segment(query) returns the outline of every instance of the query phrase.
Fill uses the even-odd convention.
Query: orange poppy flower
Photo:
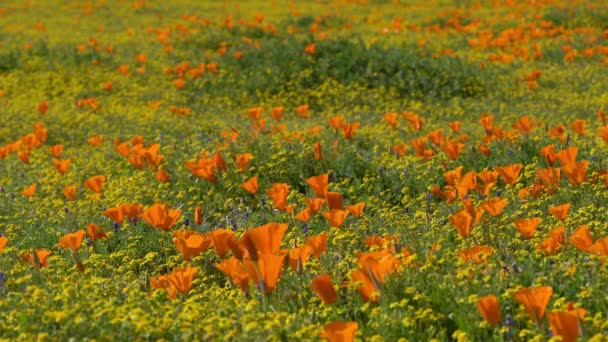
[[[361,215],[362,215],[364,207],[365,207],[365,202],[360,202],[353,205],[345,207],[353,216],[358,217]]]
[[[25,253],[21,255],[21,260],[28,263],[36,269],[41,268],[48,268],[48,257],[51,253],[51,251],[47,249],[37,249],[29,253]]]
[[[212,246],[212,240],[205,235],[192,230],[186,230],[184,231],[176,231],[172,233],[174,237],[172,240],[173,243],[182,255],[185,261],[189,261],[193,258],[198,256]]]
[[[530,119],[530,117],[526,115],[527,116],[520,117],[517,122],[512,125],[516,130],[523,134],[529,134],[533,128],[536,123],[534,120]]]
[[[107,217],[111,219],[116,223],[121,224],[124,222],[124,212],[121,208],[120,205],[119,207],[115,207],[107,208],[104,210],[102,214]]]
[[[294,271],[302,273],[304,266],[308,261],[312,253],[312,249],[309,245],[304,244],[288,250],[288,260],[290,268]]]
[[[38,104],[36,108],[38,112],[42,113],[40,114],[45,114],[47,111],[49,107],[48,102],[45,101]]]
[[[549,286],[542,286],[544,287],[528,288],[522,288],[514,293],[513,296],[516,301],[523,305],[531,320],[536,323],[543,319],[547,304],[548,304],[553,293],[553,288]]]
[[[577,228],[577,230],[569,237],[568,241],[574,245],[577,248],[585,252],[589,252],[593,243],[592,237],[589,232],[589,225],[582,225]]]
[[[76,190],[76,186],[66,186],[68,187],[64,187],[62,191],[63,195],[70,201],[74,201],[76,196],[75,195]]]
[[[310,221],[311,215],[311,209],[308,207],[298,212],[294,217],[294,218],[300,221],[307,223]]]
[[[27,197],[33,197],[35,194],[37,188],[37,184],[34,183],[27,187],[23,190],[22,189],[21,194]]]
[[[465,210],[461,210],[452,215],[449,218],[450,222],[456,227],[462,238],[466,238],[469,234],[471,228],[473,224],[473,217]]]
[[[477,308],[480,314],[488,324],[493,325],[498,325],[501,321],[501,316],[500,307],[498,299],[495,295],[487,295],[479,298],[477,302]]]
[[[244,153],[242,154],[237,154],[235,157],[236,168],[238,172],[245,172],[249,166],[249,164],[253,156],[252,154],[248,153]]]
[[[540,153],[545,159],[551,168],[554,164],[556,160],[555,145],[551,144],[541,148]]]
[[[306,54],[310,55],[314,55],[316,51],[316,45],[313,43],[306,45],[304,50]]]
[[[571,184],[576,185],[583,183],[586,179],[586,171],[589,164],[589,160],[582,160],[582,161],[570,163],[562,166],[562,170],[566,175],[571,183]]]
[[[8,238],[7,238],[3,236],[1,237],[0,238],[0,254],[8,242]]]
[[[331,210],[323,212],[323,217],[327,220],[329,225],[332,227],[341,227],[344,221],[350,212],[346,210],[336,209],[331,209]]]
[[[351,123],[343,123],[341,128],[343,132],[344,138],[348,140],[352,139],[352,138],[360,124],[359,122],[355,122]]]
[[[149,280],[150,287],[154,288],[155,289],[165,289],[167,293],[167,297],[171,299],[175,299],[177,295],[177,290],[173,284],[168,280],[168,276],[166,275],[159,275],[161,276],[154,277],[150,277],[150,282]]]
[[[551,330],[554,336],[560,336],[562,342],[575,342],[581,334],[581,323],[584,317],[585,310],[581,309],[574,310],[559,312],[554,312],[548,313],[548,317]]]
[[[143,207],[141,204],[134,204],[126,203],[120,205],[120,209],[124,214],[126,216],[130,219],[133,219],[139,217]]]
[[[108,236],[106,232],[99,225],[93,224],[88,224],[86,229],[88,237],[89,237],[91,241],[94,241],[100,239],[107,238]]]
[[[454,133],[459,133],[462,123],[458,121],[455,121],[448,124],[448,125],[453,132]]]
[[[263,291],[265,295],[269,295],[272,293],[276,286],[282,270],[285,257],[284,253],[276,255],[274,254],[261,254],[256,264],[249,260],[244,262],[248,270],[249,278],[253,280]]]
[[[497,167],[496,170],[500,175],[504,182],[508,185],[512,185],[516,183],[519,177],[520,172],[522,165],[523,164],[512,164],[505,166],[501,167]]]
[[[178,268],[174,269],[171,273],[167,275],[167,280],[175,287],[177,291],[184,294],[189,292],[191,288],[194,275],[197,273],[197,269],[192,267],[185,267],[183,268]]]
[[[493,248],[488,246],[480,246],[478,245],[473,247],[462,251],[457,255],[466,262],[471,261],[476,264],[483,263],[487,263],[487,259],[493,252]]]
[[[103,140],[103,136],[101,135],[96,135],[96,136],[88,138],[87,141],[90,145],[96,147],[100,147],[102,144]]]
[[[281,242],[284,234],[287,229],[287,224],[281,224],[274,222],[269,223],[247,231],[242,236],[239,245],[248,252],[251,259],[255,261],[260,255],[277,253],[279,251]]]
[[[55,168],[61,175],[65,175],[69,166],[71,162],[71,160],[70,159],[60,160],[54,159],[53,158],[52,163]]]
[[[561,179],[561,168],[554,168],[548,167],[550,168],[538,169],[536,173],[537,177],[545,186],[549,188],[548,191],[552,192],[559,187],[559,183]]]
[[[552,207],[549,209],[549,213],[551,214],[559,220],[564,221],[568,215],[570,209],[571,209],[571,203],[567,203],[562,205]]]
[[[337,209],[342,210],[343,208],[343,195],[340,193],[336,192],[332,192],[326,191],[325,196],[326,202],[329,209]]]
[[[299,115],[302,118],[307,118],[308,116],[308,112],[309,106],[307,105],[301,105],[297,107],[296,106],[295,110]]]
[[[235,258],[242,259],[242,252],[239,246],[239,242],[235,234],[232,230],[226,229],[217,229],[208,233],[207,236],[210,238],[216,252],[219,257],[223,258],[227,255],[230,250]]]
[[[203,209],[199,206],[198,205],[195,209],[194,220],[195,224],[200,225],[203,223],[202,210]]]
[[[86,182],[85,180],[84,187],[85,187],[92,191],[96,193],[101,193],[103,188],[103,185],[106,179],[104,175],[95,175],[97,176],[90,177]]]
[[[83,229],[73,233],[69,233],[60,238],[59,242],[57,245],[65,249],[68,249],[74,252],[78,251],[82,244],[82,241],[86,233]]]
[[[64,146],[60,144],[56,145],[54,145],[49,147],[49,152],[56,158],[60,158],[61,155],[63,151]]]
[[[576,158],[578,150],[578,148],[576,147],[570,147],[568,148],[560,151],[556,153],[556,158],[560,163],[563,166],[574,163],[576,162]]]
[[[442,146],[443,151],[450,160],[454,160],[458,159],[459,156],[465,145],[456,141],[457,140],[453,140],[449,142]]]
[[[375,285],[369,274],[361,269],[358,269],[350,273],[350,283],[358,283],[357,291],[361,297],[364,302],[370,302],[374,303],[378,302],[380,294]]]
[[[528,219],[524,218],[522,218],[515,221],[514,224],[519,233],[527,239],[528,239],[532,238],[535,232],[537,227],[541,221],[541,219],[539,218],[532,218]]]
[[[271,189],[266,190],[267,195],[272,199],[276,208],[283,211],[287,211],[287,198],[289,194],[290,190],[289,184],[285,183],[273,183]]]
[[[155,174],[155,178],[162,182],[169,182],[170,179],[169,176],[166,171],[162,170],[160,170]]]
[[[184,166],[191,171],[193,175],[200,178],[205,178],[209,182],[216,182],[215,168],[215,164],[211,158],[202,158],[195,162],[186,161]]]
[[[325,202],[326,201],[322,198],[306,198],[306,201],[311,214],[316,214],[322,207]]]
[[[603,126],[597,129],[597,135],[603,139],[604,141],[608,143],[608,126]]]
[[[322,148],[321,143],[319,142],[315,142],[313,145],[313,149],[315,160],[321,160],[323,159]]]
[[[244,293],[248,293],[249,281],[249,275],[247,269],[241,261],[234,257],[232,257],[214,265],[221,271],[221,272],[230,277],[231,283],[240,287]]]
[[[397,122],[398,114],[397,112],[391,112],[386,114],[382,117],[382,121],[383,121],[389,124],[392,129],[395,129],[397,125],[398,121]]]
[[[580,135],[584,135],[586,126],[586,120],[580,119],[578,119],[571,123],[570,128],[578,134]]]
[[[284,112],[284,108],[283,106],[279,106],[271,109],[270,114],[273,119],[278,122],[280,122],[282,118],[282,116]]]
[[[251,194],[255,194],[259,191],[258,184],[258,176],[254,176],[249,179],[240,185],[240,187]]]
[[[481,208],[486,211],[492,216],[495,217],[501,214],[504,208],[508,201],[507,198],[499,199],[501,198],[493,198],[488,200],[487,200],[480,205]]]
[[[254,107],[253,108],[249,108],[246,112],[249,117],[253,120],[259,120],[260,117],[264,109],[261,107]]]
[[[329,118],[329,122],[330,126],[336,130],[341,128],[344,122],[344,118],[341,114],[340,116],[337,116]]]
[[[312,249],[312,254],[316,257],[314,258],[320,259],[320,255],[326,251],[327,249],[327,240],[328,238],[327,233],[323,232],[315,236],[310,236],[306,238],[306,245],[309,245]]]
[[[324,304],[330,305],[334,303],[337,299],[337,293],[332,283],[331,278],[328,273],[326,273],[319,276],[313,278],[311,286],[312,290],[319,296]]]
[[[500,174],[496,171],[483,170],[483,171],[477,173],[477,176],[481,181],[484,184],[496,183],[496,181],[499,175]]]
[[[318,176],[314,176],[307,179],[306,181],[308,185],[312,188],[315,194],[315,196],[320,198],[324,198],[326,193],[327,193],[328,183],[328,173],[326,173]]]
[[[166,231],[170,230],[177,222],[181,214],[181,210],[177,209],[168,209],[165,204],[160,203],[156,203],[146,209],[142,215],[142,219],[152,226],[161,230]]]
[[[358,328],[358,322],[349,322],[333,321],[324,327],[322,332],[320,333],[320,337],[324,338],[329,342],[350,342],[355,340],[355,335]]]

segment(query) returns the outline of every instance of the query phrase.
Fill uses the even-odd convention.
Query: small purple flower
[[[184,226],[188,227],[190,224],[190,223],[189,219],[185,219],[183,222]]]
[[[120,229],[121,225],[119,223],[115,222],[114,221],[113,228],[116,232],[117,231]]]
[[[69,213],[69,208],[66,207],[65,206],[64,211],[66,214]]]
[[[307,234],[309,229],[308,224],[304,223],[302,227],[303,233],[306,234]]]
[[[517,273],[521,273],[521,270],[519,266],[515,263],[514,262],[511,266],[513,270]]]
[[[13,200],[14,200],[15,196],[14,193],[11,192],[10,195],[10,199]]]
[[[8,278],[5,273],[1,272],[0,273],[0,291],[2,291],[4,290],[4,286]]]
[[[136,217],[132,217],[130,220],[131,224],[135,226],[136,226],[138,222],[138,218]]]

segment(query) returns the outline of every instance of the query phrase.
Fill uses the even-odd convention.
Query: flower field
[[[525,1],[521,0],[421,1],[414,0],[222,1],[174,0],[0,1],[0,340],[92,340],[311,341],[608,341],[608,215],[608,1]]]

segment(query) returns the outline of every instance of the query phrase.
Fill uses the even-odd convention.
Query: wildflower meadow
[[[608,1],[547,0],[310,0],[235,1],[205,0],[5,0],[0,2],[0,340],[32,341],[100,340],[273,341],[608,341],[608,122]]]

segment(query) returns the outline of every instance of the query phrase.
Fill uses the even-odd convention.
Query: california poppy
[[[49,147],[49,152],[56,158],[60,158],[61,155],[63,150],[63,145],[59,144],[58,145],[54,145]]]
[[[248,271],[244,264],[238,259],[234,257],[232,257],[214,265],[218,268],[221,272],[230,277],[232,284],[240,287],[243,292],[247,293],[249,285],[249,276]]]
[[[382,121],[383,121],[389,124],[392,129],[395,129],[397,125],[398,121],[397,122],[398,114],[397,112],[391,112],[386,114],[382,117]]]
[[[376,303],[379,299],[379,292],[376,287],[374,283],[367,272],[361,269],[357,269],[349,274],[351,284],[352,283],[358,283],[357,291],[361,297],[364,302],[369,302]]]
[[[241,154],[237,154],[235,157],[236,168],[238,172],[244,172],[246,171],[253,156],[252,154],[248,153],[245,153]]]
[[[287,211],[287,198],[290,191],[290,186],[286,183],[273,183],[271,189],[266,190],[267,195],[272,199],[276,208],[283,211]]]
[[[326,202],[329,209],[337,209],[342,210],[343,208],[343,195],[340,193],[336,192],[332,192],[326,191],[325,196]]]
[[[273,254],[279,251],[283,236],[287,229],[287,224],[281,224],[274,222],[272,222],[247,231],[242,235],[239,245],[244,249],[248,251],[249,255],[252,260],[257,260],[259,255],[269,254]]]
[[[365,207],[365,202],[360,202],[353,205],[345,207],[353,216],[358,217],[361,215],[362,215],[364,207]]]
[[[300,221],[307,223],[310,221],[311,215],[311,211],[310,207],[308,207],[298,212],[294,217],[294,218]]]
[[[313,278],[311,286],[312,290],[319,296],[324,304],[332,305],[336,301],[337,297],[337,293],[332,283],[330,275],[326,273],[319,276]]]
[[[578,150],[578,148],[576,147],[570,147],[568,148],[560,151],[556,153],[556,158],[560,163],[563,166],[576,162],[576,158]]]
[[[301,272],[303,271],[304,265],[308,262],[310,257],[312,253],[312,248],[308,245],[304,244],[293,248],[290,248],[287,255],[290,268],[294,271]]]
[[[181,210],[177,209],[171,209],[167,208],[165,204],[160,203],[156,203],[146,209],[142,215],[142,219],[152,226],[160,229],[164,231],[170,230],[177,222],[181,214]]]
[[[86,234],[85,230],[80,230],[73,233],[69,233],[60,238],[58,245],[59,246],[65,249],[68,249],[74,252],[80,249],[83,239]]]
[[[313,255],[318,259],[320,259],[320,255],[326,251],[327,249],[327,240],[328,238],[327,233],[323,232],[315,236],[310,236],[306,238],[306,244],[310,246],[311,246]]]
[[[496,170],[500,175],[504,182],[508,185],[512,185],[516,183],[519,177],[520,172],[522,165],[523,164],[512,164],[505,166],[501,167],[497,167]]]
[[[265,295],[270,295],[276,287],[283,265],[285,254],[281,253],[282,254],[260,254],[257,265],[249,260],[244,262],[248,270],[249,276],[263,291]]]
[[[84,186],[90,190],[96,193],[101,193],[103,188],[103,185],[106,179],[104,175],[99,175],[91,177],[86,181],[85,180]]]
[[[165,171],[161,169],[155,174],[155,178],[162,182],[169,182],[169,176]]]
[[[184,260],[189,261],[196,257],[206,250],[210,247],[212,243],[211,239],[204,234],[199,233],[195,231],[189,230],[183,231],[176,231],[172,233],[174,237],[172,241],[176,247],[183,256]]]
[[[318,212],[322,207],[325,202],[326,201],[322,198],[306,198],[306,201],[311,214],[314,214]]]
[[[532,238],[535,232],[537,227],[542,220],[539,218],[532,218],[528,219],[524,218],[520,218],[514,222],[514,224],[519,233],[527,239]]]
[[[556,160],[555,147],[553,144],[551,144],[541,148],[540,153],[545,159],[551,168],[554,164]]]
[[[100,239],[107,238],[108,236],[106,232],[99,225],[93,224],[88,224],[86,229],[87,233],[88,236],[91,241],[94,241]]]
[[[168,275],[159,275],[161,276],[154,277],[150,277],[149,281],[150,287],[151,287],[158,290],[159,289],[164,289],[167,293],[167,297],[171,299],[172,299],[176,298],[177,294],[177,290],[175,286],[168,280]]]
[[[48,102],[44,101],[45,102],[40,102],[36,107],[37,111],[41,113],[41,114],[45,114],[47,111],[49,107]]]
[[[581,333],[580,321],[584,318],[579,315],[579,310],[572,310],[570,311],[552,312],[548,313],[548,317],[551,330],[554,336],[560,336],[562,342],[575,342]],[[583,317],[584,315],[584,309],[583,311]]]
[[[549,286],[541,286],[543,287],[529,288],[522,288],[512,294],[516,301],[523,305],[530,318],[533,322],[539,322],[544,316],[545,309],[553,293],[553,288]]]
[[[589,232],[589,225],[582,225],[577,228],[577,230],[569,237],[568,241],[573,244],[577,248],[585,252],[589,252],[592,245],[593,245],[593,241],[591,236]]]
[[[577,119],[570,124],[570,128],[572,128],[576,133],[580,135],[584,135],[586,126],[586,120],[581,119]]]
[[[23,190],[22,189],[21,194],[27,197],[33,197],[35,194],[37,188],[37,184],[34,183],[27,187]]]
[[[331,209],[331,210],[323,212],[323,216],[331,227],[341,227],[345,219],[348,215],[350,211],[338,209]]]
[[[195,209],[194,220],[195,224],[200,225],[203,223],[202,210],[203,209],[199,206],[198,205]]]
[[[313,148],[315,160],[323,160],[322,147],[320,142],[316,142],[313,144]]]
[[[103,139],[103,136],[101,135],[97,135],[87,139],[87,142],[92,146],[96,147],[100,147],[102,143]]]
[[[207,235],[210,239],[218,256],[221,258],[225,257],[231,250],[235,258],[242,259],[242,252],[239,245],[236,235],[232,230],[220,228],[221,229],[216,229],[208,233]]]
[[[114,207],[106,208],[103,212],[102,214],[107,217],[111,219],[116,223],[121,224],[124,222],[124,212],[121,208],[120,206],[118,207]]]
[[[477,308],[479,312],[484,319],[489,324],[494,325],[498,325],[501,321],[501,316],[500,307],[498,299],[495,295],[488,295],[479,298],[477,302]]]
[[[458,256],[466,262],[470,261],[476,264],[483,263],[487,263],[488,257],[492,254],[494,249],[488,246],[480,246],[478,245],[459,252]]]
[[[315,194],[315,196],[320,198],[324,198],[327,191],[328,183],[328,173],[327,173],[317,176],[309,177],[306,181],[308,185],[312,188]]]
[[[297,107],[296,106],[295,110],[299,115],[302,118],[307,118],[308,116],[308,112],[309,106],[307,105],[301,105]]]
[[[448,218],[457,229],[461,236],[461,237],[465,238],[469,235],[471,226],[473,225],[473,217],[468,213],[464,210],[460,210],[453,215]]]
[[[197,269],[192,267],[186,267],[182,268],[178,268],[174,269],[171,273],[167,275],[167,279],[179,292],[184,294],[189,292],[191,288],[194,275],[197,273]]]
[[[352,139],[352,138],[360,124],[359,122],[354,122],[352,123],[343,123],[342,127],[341,127],[343,132],[344,138],[348,140]]]
[[[549,208],[549,213],[551,214],[559,220],[564,221],[568,215],[571,206],[570,202],[562,205],[556,206]]]
[[[70,201],[74,201],[75,199],[76,186],[67,186],[63,188],[62,192],[65,197]]]
[[[281,121],[284,110],[284,108],[283,106],[279,106],[271,109],[270,114],[273,119],[278,122],[280,122]]]
[[[36,269],[41,268],[48,268],[48,257],[51,253],[51,251],[47,249],[36,249],[29,253],[25,253],[21,255],[21,260],[28,263]]]
[[[54,159],[53,158],[52,163],[55,168],[61,175],[65,175],[69,166],[71,162],[71,160],[70,159],[60,160]]]
[[[354,341],[356,332],[358,328],[358,322],[349,322],[333,321],[325,326],[321,332],[320,336],[325,339],[329,342],[349,342]]]
[[[508,201],[507,198],[493,198],[488,200],[487,200],[480,205],[481,208],[488,212],[491,216],[495,217],[501,214],[504,208]]]
[[[570,182],[574,185],[580,184],[586,180],[586,171],[589,164],[589,160],[582,160],[582,161],[570,163],[570,164],[563,165],[561,169],[568,178]]]
[[[258,191],[258,176],[254,176],[249,179],[240,185],[240,187],[251,194],[256,194]]]
[[[8,242],[8,238],[3,236],[0,236],[0,254]]]

